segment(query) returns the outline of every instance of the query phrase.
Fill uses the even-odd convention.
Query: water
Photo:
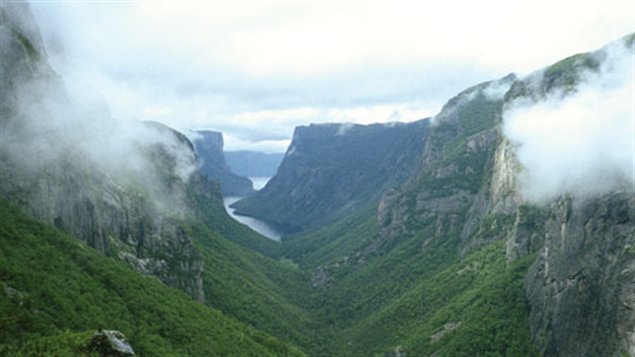
[[[227,212],[234,220],[246,225],[255,231],[275,241],[279,241],[282,235],[282,233],[265,222],[255,218],[251,217],[238,215],[234,213],[235,209],[230,207],[230,205],[243,198],[241,197],[226,197],[224,200],[224,205]],[[270,177],[250,177],[256,190],[262,189],[270,179]]]
[[[272,177],[250,177],[248,178],[252,181],[254,189],[257,190],[264,188],[267,183],[271,178]]]

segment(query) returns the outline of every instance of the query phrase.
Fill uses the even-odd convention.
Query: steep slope
[[[502,238],[513,222],[504,216],[492,216],[477,218],[476,227],[484,227],[480,232],[466,235],[465,226],[476,224],[470,219],[474,206],[482,205],[479,192],[490,185],[489,177],[493,172],[495,148],[500,139],[495,128],[500,123],[503,103],[502,96],[514,80],[513,75],[497,81],[484,83],[469,89],[450,100],[432,123],[417,173],[409,182],[395,190],[385,193],[376,211],[357,218],[359,225],[353,223],[348,229],[362,229],[364,233],[359,235],[316,232],[314,236],[327,235],[332,244],[353,248],[348,251],[340,251],[340,256],[327,263],[320,261],[314,272],[314,282],[321,291],[316,305],[320,305],[325,319],[333,320],[341,338],[333,348],[348,355],[370,354],[393,350],[418,334],[418,328],[430,332],[420,338],[426,341],[449,321],[438,320],[424,328],[421,324],[426,321],[415,317],[429,316],[435,306],[423,303],[433,280],[443,272],[460,270],[461,253],[467,241],[482,241],[479,247],[488,245],[489,241]],[[477,281],[469,285],[447,285],[448,292],[441,289],[440,294],[449,294],[435,307],[439,309],[462,292],[461,288],[480,290],[492,282]],[[410,317],[403,309],[389,310],[384,317],[382,311],[389,306],[398,306],[409,294],[421,303]],[[403,328],[387,328],[372,321],[403,321]],[[525,332],[510,344],[527,345],[528,326]],[[424,348],[421,344],[415,344],[407,353]],[[508,309],[523,311],[524,307],[511,304]],[[368,216],[376,222],[374,226],[368,226]],[[500,272],[505,271],[504,264],[496,269]],[[489,345],[482,353],[492,352]],[[373,342],[367,340],[367,336],[374,336]],[[341,242],[342,237],[353,242]]]
[[[593,181],[591,187],[582,189],[574,182],[566,182],[561,196],[551,199],[540,232],[544,245],[526,277],[526,294],[530,308],[530,325],[533,339],[540,352],[547,355],[582,356],[607,355],[635,355],[635,282],[635,237],[635,188],[630,166],[633,161],[632,153],[625,157],[626,167],[623,173],[618,167],[604,166],[617,161],[608,149],[600,159],[585,165],[595,170],[585,173],[586,177],[600,175],[600,181]],[[563,60],[516,83],[507,97],[510,106],[528,102],[535,106],[560,100],[563,107],[589,102],[587,95],[597,98],[589,114],[603,117],[603,124],[615,120],[614,110],[623,107],[627,109],[616,115],[629,123],[628,115],[632,115],[632,81],[627,79],[633,75],[633,53],[635,46],[635,34],[631,34],[594,52],[579,54]],[[536,191],[530,191],[527,184],[521,192],[526,200],[535,200]],[[526,245],[527,237],[521,235],[513,238],[511,247]]]
[[[633,248],[635,202],[631,179],[604,174],[596,187],[562,187],[556,195],[536,200],[527,189],[526,175],[529,169],[518,156],[520,145],[506,137],[506,117],[520,106],[537,109],[546,101],[552,111],[560,107],[554,104],[582,93],[597,77],[610,79],[599,83],[602,90],[616,86],[614,78],[631,78],[614,60],[614,54],[632,64],[633,35],[595,52],[573,56],[519,80],[513,76],[471,87],[449,101],[432,121],[416,173],[404,184],[383,194],[376,210],[360,210],[323,229],[283,240],[283,250],[301,264],[313,269],[314,307],[334,333],[332,352],[339,355],[369,355],[383,353],[390,355],[539,354],[558,356],[633,355],[633,276]]]
[[[238,175],[249,177],[271,177],[275,175],[284,157],[284,153],[267,153],[251,151],[225,151],[225,159],[232,172]]]
[[[428,121],[424,120],[406,124],[400,123],[368,125],[328,124],[296,127],[292,142],[277,173],[261,191],[235,204],[237,214],[253,216],[282,227],[290,232],[316,228],[332,222],[336,219],[361,207],[378,198],[382,191],[403,182],[416,168],[416,159],[424,144]]]
[[[70,233],[105,254],[118,257],[143,273],[156,275],[169,285],[182,289],[198,300],[203,301],[201,258],[189,238],[176,223],[188,214],[185,198],[187,181],[194,168],[195,159],[191,146],[181,135],[163,126],[147,123],[121,123],[113,120],[104,112],[88,112],[71,104],[62,80],[50,68],[35,25],[26,4],[17,2],[3,3],[1,9],[2,105],[0,152],[0,194],[25,209],[29,214]],[[130,133],[138,134],[131,139]]]
[[[250,195],[254,192],[251,181],[247,178],[233,172],[228,165],[223,150],[224,142],[222,133],[211,131],[197,131],[196,136],[193,140],[200,163],[199,171],[210,179],[220,181],[221,190],[224,196],[237,196],[241,197]]]
[[[0,199],[0,283],[2,287],[0,298],[0,355],[37,355],[54,352],[56,348],[67,352],[74,342],[65,331],[88,332],[83,339],[90,338],[91,330],[102,328],[118,329],[125,333],[138,355],[223,356],[229,355],[258,356],[303,355],[298,350],[272,337],[259,332],[197,302],[181,292],[167,287],[154,278],[140,275],[120,263],[103,256],[60,231],[22,215],[19,210]],[[37,338],[47,336],[48,340],[38,342]]]
[[[197,300],[283,339],[309,344],[310,324],[299,305],[307,277],[293,265],[279,260],[280,250],[276,244],[232,220],[225,212],[219,187],[197,172],[196,156],[191,143],[185,136],[158,123],[117,121],[101,110],[86,110],[69,95],[62,80],[50,68],[26,3],[3,2],[1,6],[2,46],[2,116],[0,120],[0,195],[25,211],[28,215],[63,231],[109,257],[119,259],[143,274],[156,276],[169,286],[185,291]],[[54,294],[46,284],[41,294]],[[135,308],[122,301],[121,308]],[[72,291],[76,299],[83,299],[77,291]],[[32,331],[26,326],[24,332]]]
[[[635,199],[629,176],[615,178],[612,170],[581,193],[564,184],[538,200],[530,189],[532,164],[523,156],[524,144],[509,137],[509,114],[521,108],[535,108],[576,97],[593,78],[603,77],[611,49],[573,56],[522,79],[511,76],[471,87],[450,100],[435,118],[410,124],[358,126],[326,125],[299,128],[277,176],[255,201],[279,223],[309,231],[283,240],[281,247],[235,223],[224,212],[219,187],[197,173],[192,146],[181,134],[156,123],[119,124],[103,113],[75,112],[59,77],[47,66],[37,31],[22,3],[1,3],[2,66],[0,194],[46,225],[20,215],[17,208],[2,203],[0,266],[1,351],[32,352],[49,344],[63,345],[66,351],[96,328],[121,328],[143,355],[281,355],[298,353],[286,340],[315,355],[549,355],[582,356],[635,354],[633,309]],[[217,310],[198,304],[149,276],[143,276],[104,256],[108,254],[189,294]],[[626,38],[628,62],[632,65],[633,35]],[[97,251],[69,238],[69,233]]]

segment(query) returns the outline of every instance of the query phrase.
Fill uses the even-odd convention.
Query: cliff
[[[575,55],[521,78],[512,75],[467,89],[447,102],[439,114],[430,120],[413,171],[403,184],[384,191],[375,210],[361,209],[346,215],[328,227],[282,240],[286,254],[313,271],[312,285],[320,294],[321,312],[338,327],[334,344],[342,355],[385,353],[389,355],[448,355],[501,353],[505,355],[600,356],[634,355],[633,245],[635,206],[630,163],[622,159],[621,135],[605,128],[629,113],[628,102],[632,95],[623,98],[620,85],[628,78],[632,58],[633,34],[594,52]],[[315,182],[326,178],[317,174],[337,164],[338,157],[304,166],[286,158],[277,175],[282,176],[284,165],[294,163],[297,172],[312,170]],[[529,138],[514,134],[513,120],[525,120],[524,133],[540,133]],[[327,140],[314,140],[314,146],[328,147]],[[307,178],[304,187],[321,187]],[[569,124],[568,131],[558,127],[559,121]],[[346,152],[359,150],[353,146],[339,148]],[[597,150],[579,150],[590,146]]]
[[[348,213],[352,212],[377,199],[382,192],[401,183],[416,169],[418,156],[424,146],[428,121],[423,120],[407,124],[399,123],[366,125],[342,124],[330,124],[302,126],[295,129],[292,141],[276,174],[261,191],[235,204],[237,208],[236,213],[256,217],[285,228],[290,232],[311,229],[325,225]]]
[[[223,150],[224,143],[222,133],[211,131],[197,131],[197,137],[193,140],[200,163],[200,172],[212,180],[219,180],[222,192],[225,197],[233,196],[237,196],[241,197],[250,195],[254,192],[251,181],[248,178],[240,176],[232,172],[226,162]]]
[[[422,229],[429,232],[423,246],[432,245],[434,240],[456,236],[460,238],[457,248],[463,257],[494,241],[505,240],[508,264],[527,256],[539,255],[525,275],[525,294],[532,342],[541,354],[549,356],[635,355],[633,339],[635,301],[633,297],[633,247],[635,202],[632,184],[610,171],[591,187],[583,187],[574,179],[565,178],[556,194],[547,195],[547,187],[536,190],[528,180],[528,170],[536,168],[524,166],[518,152],[527,148],[507,137],[510,123],[501,119],[514,110],[541,107],[546,102],[550,110],[558,110],[562,102],[586,92],[599,82],[603,91],[615,84],[612,72],[623,70],[617,63],[632,54],[633,34],[596,51],[573,56],[520,79],[508,80],[508,89],[489,115],[481,104],[476,108],[473,96],[468,102],[469,90],[451,100],[437,117],[422,157],[421,170],[406,183],[399,193],[393,192],[384,195],[379,205],[378,218],[381,228],[378,241],[389,241],[419,234]],[[482,124],[481,113],[490,118],[486,129],[472,135],[466,125]],[[470,109],[461,120],[461,106]],[[609,121],[612,108],[602,108],[606,113]],[[552,183],[546,177],[543,186]]]
[[[155,275],[168,285],[184,290],[201,302],[204,298],[202,279],[202,258],[180,223],[190,210],[186,201],[187,185],[195,167],[195,156],[192,145],[180,134],[159,124],[118,122],[102,112],[84,112],[73,105],[65,90],[63,81],[50,67],[35,24],[25,3],[9,2],[1,6],[2,107],[0,151],[0,194],[36,218],[68,232],[106,255],[117,257],[143,273]],[[143,134],[135,138],[129,137],[130,133]]]

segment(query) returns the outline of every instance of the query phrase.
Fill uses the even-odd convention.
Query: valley
[[[0,356],[107,356],[121,352],[100,352],[93,341],[98,330],[119,330],[138,356],[572,356],[635,356],[635,189],[630,156],[622,151],[629,138],[617,135],[630,107],[632,67],[635,34],[629,34],[593,51],[576,54],[524,75],[511,74],[473,85],[455,94],[432,116],[405,121],[363,124],[330,122],[296,125],[285,154],[234,149],[242,141],[219,130],[200,129],[181,132],[157,121],[123,121],[88,100],[79,103],[65,83],[74,81],[57,73],[27,2],[2,2],[1,9],[0,254]],[[564,124],[597,118],[580,131],[558,128],[561,117]],[[242,119],[258,123],[259,115]]]

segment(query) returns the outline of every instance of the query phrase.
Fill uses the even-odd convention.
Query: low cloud
[[[224,151],[231,151],[244,150],[268,153],[281,153],[285,152],[291,141],[290,139],[272,140],[248,141],[237,138],[229,134],[224,134]]]
[[[524,170],[518,175],[523,195],[532,202],[544,202],[565,193],[584,198],[617,189],[633,190],[634,174],[634,150],[635,140],[633,102],[633,59],[632,48],[628,49],[620,42],[603,49],[604,60],[598,72],[583,73],[584,79],[573,94],[553,93],[543,100],[536,102],[523,100],[512,103],[504,113],[504,133],[517,147],[517,156]]]
[[[336,136],[343,136],[348,134],[355,126],[355,124],[353,123],[342,123],[344,124],[340,124],[338,130],[336,134]]]
[[[84,179],[82,175],[94,172],[97,180],[102,180],[149,195],[156,208],[170,214],[181,214],[183,206],[178,204],[182,194],[173,190],[171,184],[166,182],[166,177],[177,178],[183,182],[187,181],[196,168],[194,153],[172,131],[159,124],[147,123],[131,120],[117,120],[112,118],[104,99],[94,95],[94,91],[88,86],[81,86],[71,80],[65,82],[51,70],[48,64],[34,60],[27,66],[17,67],[18,61],[26,61],[21,57],[21,49],[12,44],[11,28],[2,26],[0,40],[1,56],[8,61],[10,72],[3,71],[2,94],[7,106],[1,119],[0,146],[4,175],[23,175],[27,182],[32,177],[46,177],[51,169],[62,170],[69,165],[74,168],[68,172],[70,179]],[[32,42],[38,44],[35,36]]]

